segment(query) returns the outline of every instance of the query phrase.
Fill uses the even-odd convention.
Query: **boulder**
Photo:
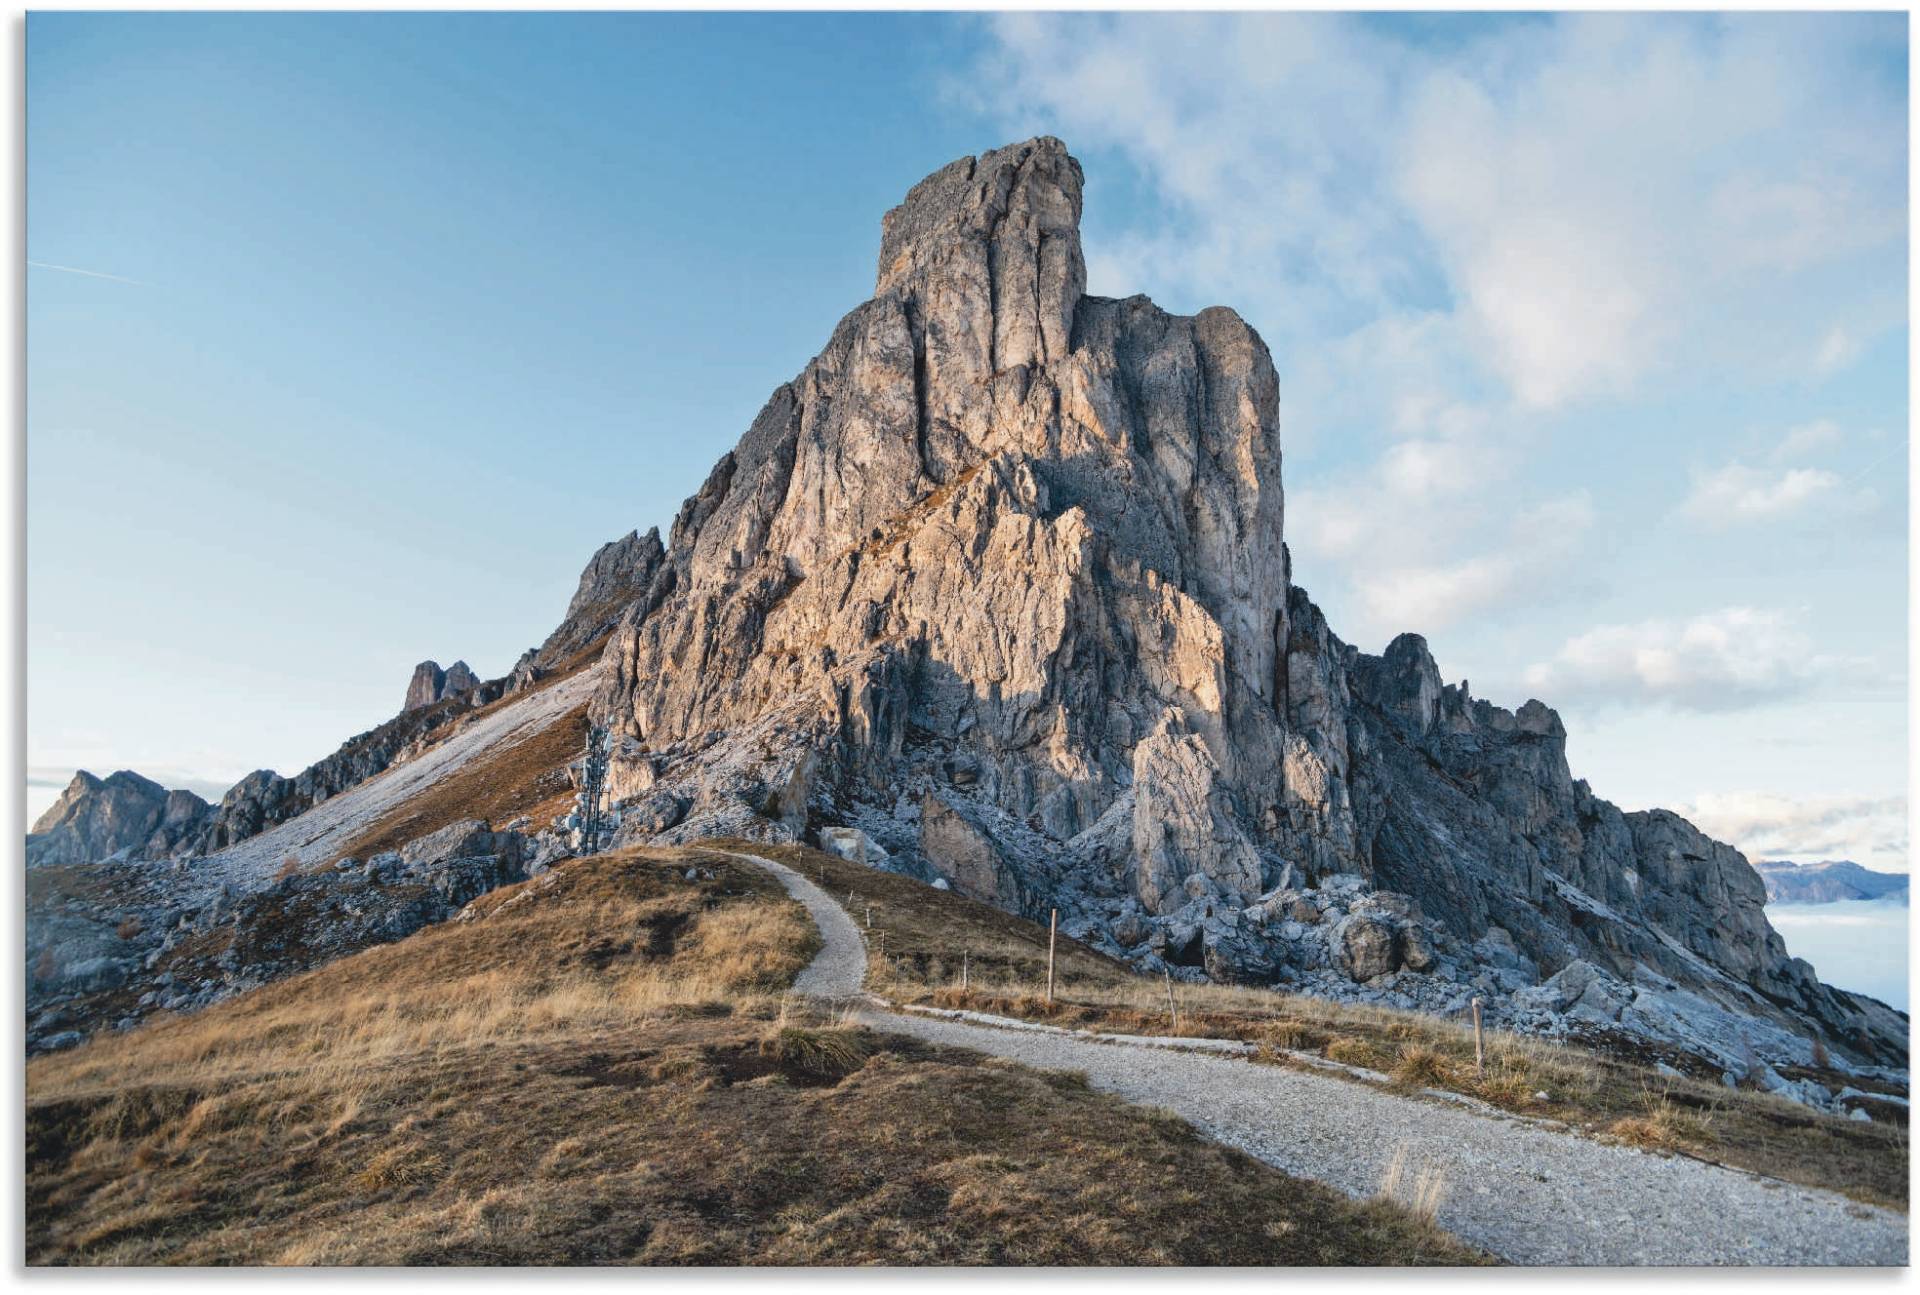
[[[841,858],[869,866],[882,866],[889,862],[890,855],[863,830],[854,827],[835,826],[819,829],[820,848]]]
[[[1363,915],[1353,915],[1345,919],[1335,933],[1335,946],[1340,966],[1353,981],[1362,982],[1386,975],[1398,969],[1395,928],[1384,921]]]
[[[1406,925],[1398,930],[1398,961],[1403,968],[1416,972],[1426,972],[1433,968],[1439,959],[1431,937],[1426,930],[1417,925]]]

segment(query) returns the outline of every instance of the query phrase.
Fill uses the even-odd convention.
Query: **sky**
[[[1288,538],[1296,573],[1345,639],[1376,653],[1400,631],[1425,633],[1446,677],[1510,708],[1535,695],[1562,711],[1574,773],[1628,809],[1671,805],[1757,857],[1836,858],[1907,867],[1907,24],[1905,15],[156,15],[35,13],[27,19],[28,814],[37,814],[77,768],[128,768],[212,795],[255,767],[295,771],[396,712],[414,662],[462,658],[492,677],[548,632],[598,544],[669,520],[774,389],[797,373],[871,289],[882,212],[947,160],[1043,132],[1060,135],[1084,164],[1090,291],[1148,295],[1175,312],[1231,304],[1267,339],[1281,377]]]

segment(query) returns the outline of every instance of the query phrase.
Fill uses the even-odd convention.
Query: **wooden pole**
[[[1170,1031],[1176,1035],[1178,1030],[1177,1009],[1171,984],[1170,971],[1162,970],[1166,978],[1166,988],[1169,1005],[1170,1021]]]
[[[865,924],[868,929],[872,928],[871,915],[871,904],[865,905]]]
[[[1048,953],[1046,1002],[1049,1006],[1053,1003],[1055,980],[1055,947],[1057,936],[1058,909],[1054,907],[1051,911]]]
[[[1484,1070],[1484,1044],[1482,1028],[1481,1007],[1481,999],[1476,995],[1471,1001],[1471,1006],[1474,1030],[1476,1057],[1476,1070]]]
[[[963,972],[962,985],[963,993],[968,992],[969,986],[969,955],[967,951],[963,951]]]

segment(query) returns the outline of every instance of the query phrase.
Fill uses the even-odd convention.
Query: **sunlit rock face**
[[[1149,970],[1304,984],[1452,1011],[1476,993],[1495,1001],[1582,961],[1620,986],[1609,1003],[1676,984],[1792,1038],[1817,1030],[1856,1059],[1905,1063],[1905,1017],[1821,985],[1766,925],[1761,883],[1743,858],[1668,813],[1624,814],[1570,776],[1560,718],[1537,700],[1510,712],[1445,683],[1422,638],[1406,634],[1373,657],[1342,643],[1292,576],[1284,539],[1278,380],[1268,348],[1231,309],[1175,317],[1146,300],[1088,297],[1079,233],[1083,173],[1059,141],[1044,137],[952,163],[921,182],[884,218],[875,295],[842,319],[821,355],[783,386],[679,513],[664,551],[633,537],[606,561],[609,586],[630,599],[605,653],[594,713],[644,775],[621,829],[628,839],[688,840],[717,833],[820,839],[822,829],[857,828],[896,866],[1021,912],[1060,906],[1076,934]]]

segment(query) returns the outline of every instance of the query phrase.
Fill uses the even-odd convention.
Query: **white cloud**
[[[1473,339],[1474,374],[1497,379],[1505,398],[1536,409],[1631,391],[1660,373],[1714,367],[1739,375],[1832,371],[1872,328],[1904,318],[1904,275],[1884,272],[1902,257],[1906,227],[1905,84],[1881,71],[1889,48],[1905,49],[1897,16],[1567,14],[1546,22],[1459,23],[1457,40],[1408,39],[1394,23],[1327,14],[1064,15],[1020,12],[993,19],[994,52],[956,81],[960,93],[1016,130],[1051,129],[1081,149],[1113,148],[1128,157],[1169,213],[1151,232],[1091,249],[1096,291],[1150,291],[1177,308],[1231,299],[1269,333],[1340,334],[1425,302]]]
[[[1848,331],[1838,326],[1829,331],[1821,341],[1815,355],[1813,365],[1815,373],[1821,376],[1828,376],[1850,365],[1860,354],[1861,343]]]
[[[1836,444],[1843,437],[1839,424],[1827,419],[1821,419],[1794,426],[1787,431],[1770,456],[1774,462],[1787,462],[1799,458],[1812,451]]]
[[[1807,862],[1845,858],[1879,870],[1908,871],[1907,803],[1903,797],[1797,796],[1757,791],[1702,794],[1676,810],[1710,835],[1734,844],[1752,860],[1779,859]]]
[[[1491,493],[1489,483],[1459,470],[1460,463],[1475,464],[1469,445],[1416,440],[1394,447],[1372,474],[1339,487],[1297,491],[1289,503],[1293,541],[1322,567],[1335,567],[1356,599],[1357,622],[1347,627],[1359,642],[1381,641],[1409,628],[1435,633],[1466,620],[1522,605],[1536,605],[1559,585],[1595,518],[1592,504],[1585,492],[1568,493],[1511,515],[1502,525],[1480,526],[1481,508],[1460,506],[1461,499],[1481,500]]]
[[[1708,526],[1719,527],[1745,522],[1773,521],[1797,513],[1831,493],[1842,483],[1838,476],[1827,470],[1799,467],[1783,469],[1753,468],[1736,461],[1712,472],[1695,474],[1692,488],[1679,510],[1683,516]]]
[[[1736,458],[1718,469],[1693,471],[1690,491],[1677,510],[1680,517],[1711,528],[1723,528],[1741,523],[1776,522],[1821,506],[1828,512],[1871,507],[1872,492],[1843,493],[1843,478],[1827,468],[1800,464],[1811,452],[1834,445],[1843,437],[1839,425],[1824,418],[1791,427],[1764,457],[1765,466],[1756,466]]]
[[[1660,619],[1600,626],[1569,639],[1551,661],[1535,664],[1525,671],[1525,684],[1545,700],[1593,705],[1659,705],[1691,711],[1723,711],[1759,704],[1804,692],[1829,675],[1858,668],[1859,663],[1817,654],[1800,626],[1803,616],[1798,612],[1735,606],[1680,620]]]

